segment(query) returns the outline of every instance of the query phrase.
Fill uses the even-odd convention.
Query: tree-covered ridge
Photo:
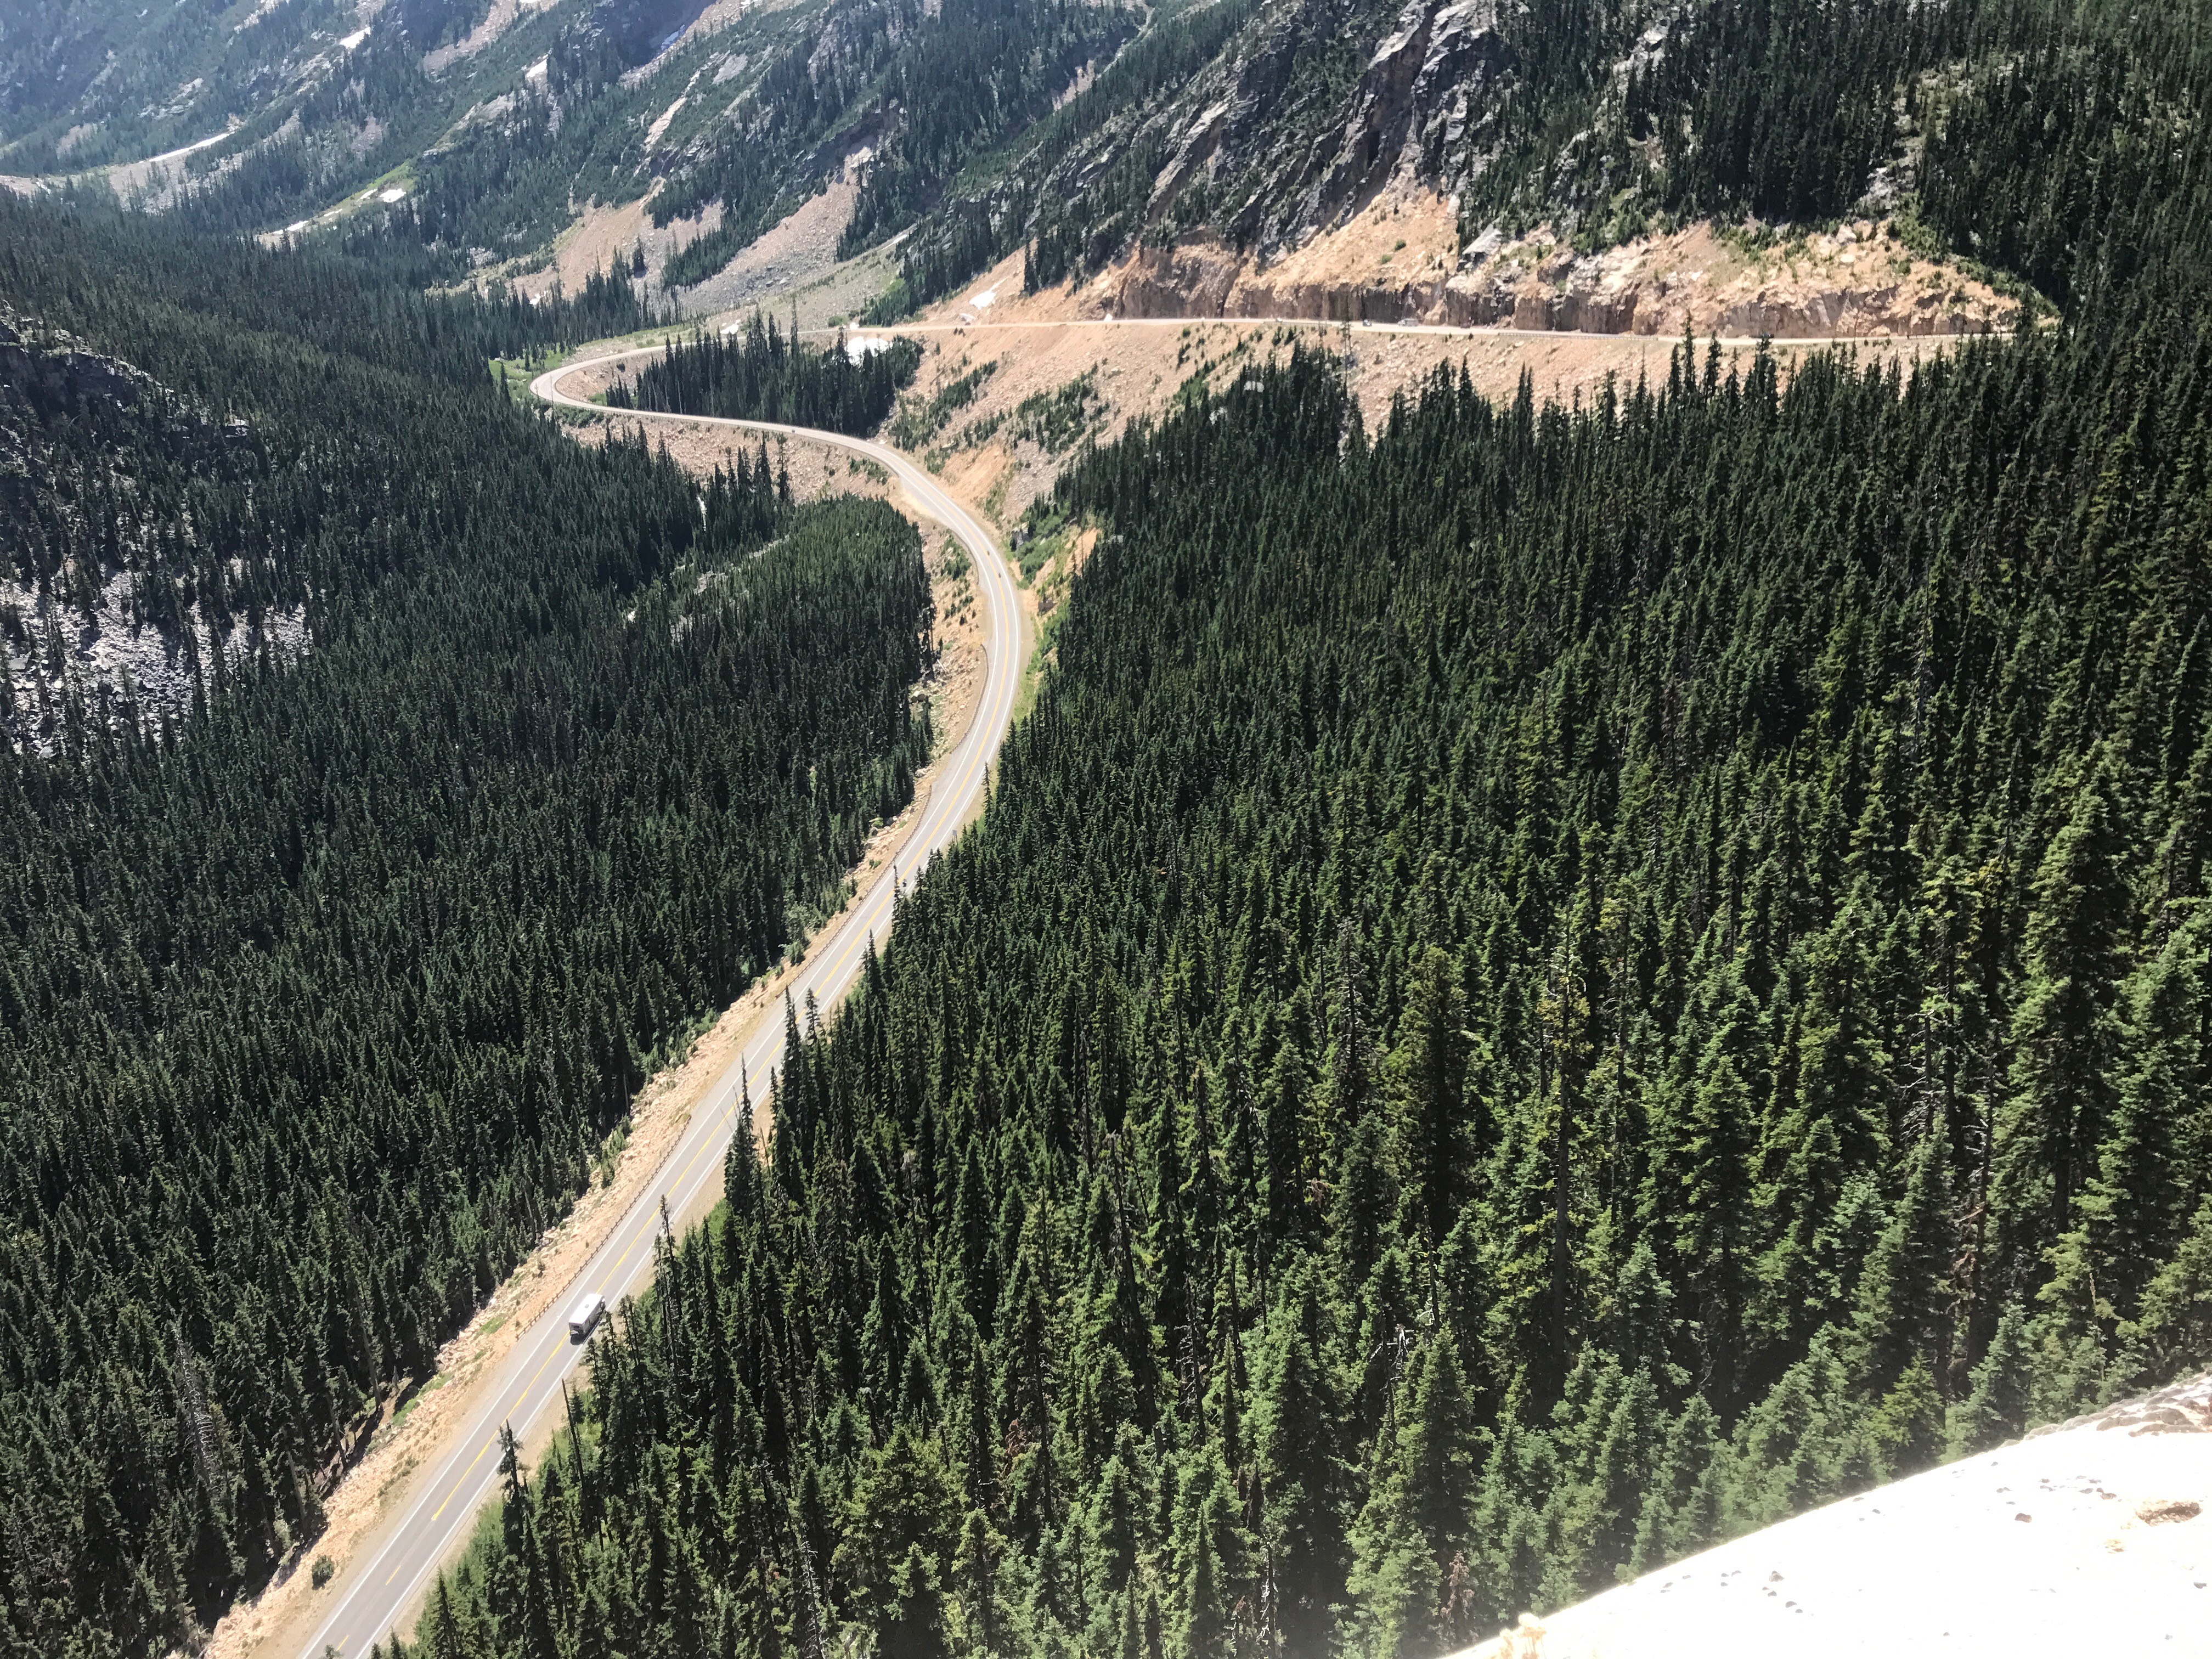
[[[32,202],[0,192],[0,295],[25,315],[83,335],[132,362],[153,363],[141,337],[160,345],[163,380],[222,408],[249,386],[261,402],[292,392],[288,407],[295,416],[332,418],[327,400],[270,368],[270,362],[304,361],[337,377],[367,365],[449,385],[481,388],[486,359],[580,343],[649,319],[629,295],[599,289],[548,304],[423,292],[422,266],[369,243],[363,248],[319,246],[286,252],[239,239],[205,236],[165,216],[124,214],[98,202]],[[234,350],[211,319],[239,335]]]
[[[183,707],[179,674],[161,690],[101,681],[79,672],[78,629],[123,624],[165,641],[194,678],[222,672],[216,657],[261,647],[272,616],[306,629],[310,610],[406,556],[404,541],[366,541],[331,501],[327,479],[307,462],[347,440],[356,405],[417,402],[440,380],[482,391],[485,356],[523,354],[639,319],[629,287],[592,283],[577,299],[539,306],[416,295],[388,267],[317,253],[296,258],[240,244],[204,241],[158,222],[132,223],[112,210],[82,212],[29,207],[11,197],[0,204],[0,295],[34,310],[0,330],[0,729],[48,744],[74,717],[155,724]],[[141,342],[177,372],[173,385],[92,349],[56,319],[141,355]],[[291,399],[275,428],[258,417],[275,398]],[[20,653],[32,672],[18,678],[6,666]],[[210,326],[210,307],[237,331]]]
[[[757,310],[745,325],[712,337],[696,333],[687,340],[673,341],[631,379],[618,378],[605,392],[608,406],[788,423],[859,435],[872,431],[888,416],[899,391],[912,382],[922,356],[919,343],[905,337],[873,341],[853,351],[842,334],[826,349],[808,349]]]
[[[932,7],[907,0],[848,0],[826,9],[817,27],[777,48],[724,129],[702,145],[652,204],[657,224],[722,203],[722,223],[670,260],[665,279],[671,287],[698,282],[716,270],[864,149],[871,153],[854,216],[843,235],[841,253],[855,253],[884,240],[931,208],[969,157],[1043,117],[1087,64],[1106,60],[1134,28],[1134,15],[1124,6],[1068,3],[1068,0],[957,0]]]
[[[2130,281],[2152,249],[2202,243],[2212,160],[2212,45],[2188,10],[2039,0],[1565,0],[1540,6],[1454,5],[1448,0],[1218,0],[1214,4],[1162,8],[1087,91],[1018,137],[975,157],[902,246],[902,282],[881,302],[880,317],[940,295],[994,261],[1022,249],[1032,288],[1092,274],[1144,242],[1202,234],[1267,261],[1340,223],[1376,191],[1420,185],[1457,198],[1463,270],[1479,265],[1487,247],[1542,225],[1583,253],[1701,218],[1801,226],[1893,214],[1928,253],[1971,259],[2069,305],[2081,286]]]
[[[78,629],[97,621],[119,585],[118,615],[197,655],[203,638],[216,651],[246,644],[232,637],[242,616],[249,635],[270,614],[297,607],[304,595],[300,572],[278,568],[268,538],[246,538],[228,525],[190,547],[174,532],[188,501],[206,514],[216,498],[240,505],[258,468],[250,426],[215,421],[123,363],[76,349],[76,342],[21,319],[0,321],[0,732],[10,742],[51,740],[58,731]],[[137,689],[127,678],[113,690],[135,705]],[[98,703],[98,689],[85,688],[84,700]]]
[[[1031,249],[1027,285],[1032,289],[1060,280],[1086,258],[1093,267],[1123,247],[1143,224],[1143,208],[1165,154],[1158,133],[1117,154],[1115,137],[1171,99],[1231,40],[1256,9],[1252,0],[1213,0],[1213,3],[1152,10],[1144,30],[1115,52],[1081,89],[1045,117],[971,158],[947,187],[944,209],[922,216],[902,255],[900,278],[878,303],[875,314],[889,319],[941,297],[971,276],[1019,248]],[[1103,166],[1112,174],[1103,185],[1093,182]]]
[[[925,33],[893,68],[882,94],[899,112],[898,125],[872,164],[840,246],[841,255],[858,252],[905,227],[936,204],[940,191],[971,156],[1039,121],[1074,91],[1080,72],[1111,59],[1134,30],[1134,15],[1121,5],[972,0],[945,9],[940,27]]]
[[[2045,0],[1947,0],[1924,6],[1889,1],[1717,0],[1677,13],[1582,0],[1500,15],[1516,71],[1474,131],[1470,160],[1481,162],[1462,198],[1462,223],[1469,238],[1493,222],[1516,231],[1548,217],[1586,248],[1638,234],[1656,222],[1699,217],[1821,223],[1873,206],[1920,219],[1942,248],[2027,281],[2063,304],[2088,290],[2131,282],[2152,250],[2203,249],[2212,179],[2212,40],[2185,10]]]
[[[985,823],[927,873],[847,1012],[796,1050],[775,1092],[772,1164],[732,1158],[726,1213],[664,1259],[656,1292],[600,1342],[580,1419],[422,1627],[434,1655],[825,1651],[841,1628],[888,1653],[1423,1654],[1482,1635],[1499,1620],[2212,1358],[2212,1162],[2205,886],[2212,708],[2205,668],[2211,327],[2201,306],[2144,301],[2124,325],[1976,346],[1898,378],[1829,356],[1796,373],[1683,350],[1665,386],[1620,391],[1586,410],[1492,405],[1442,378],[1369,445],[1346,394],[1314,360],[1270,369],[1075,468],[1058,504],[1109,530],[1070,596],[1055,674],[1009,746]]]
[[[833,908],[872,820],[899,811],[931,744],[927,709],[911,694],[930,652],[930,590],[913,528],[879,503],[791,509],[763,453],[702,483],[638,444],[582,447],[487,380],[483,353],[506,311],[428,300],[319,254],[283,257],[0,202],[0,301],[130,361],[176,404],[245,423],[202,454],[192,427],[104,409],[45,410],[43,477],[62,537],[33,574],[62,596],[104,556],[102,490],[129,495],[158,544],[134,574],[301,604],[310,642],[298,654],[206,662],[185,718],[156,723],[70,702],[52,752],[0,747],[0,1652],[148,1656],[183,1645],[313,1532],[374,1392],[426,1374],[434,1352],[574,1197],[651,1061]]]

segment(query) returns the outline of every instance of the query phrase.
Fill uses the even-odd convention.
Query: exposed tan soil
[[[1074,579],[1095,550],[1101,533],[1096,526],[1088,526],[1066,538],[1066,546],[1040,567],[1029,586],[1036,617],[1041,621],[1050,617],[1065,600]]]
[[[639,244],[644,245],[649,289],[658,294],[660,274],[672,255],[720,225],[720,204],[709,204],[698,217],[676,220],[658,228],[652,222],[648,197],[615,207],[592,204],[556,240],[550,265],[514,277],[514,289],[533,301],[542,300],[558,283],[566,293],[576,294],[593,273],[605,272],[611,260],[621,259],[625,269]]]
[[[1073,446],[1055,455],[1012,436],[1012,416],[1025,398],[1057,391],[1088,371],[1102,404],[1090,435],[1109,441],[1133,418],[1160,416],[1194,375],[1218,392],[1246,367],[1287,352],[1294,343],[1338,354],[1371,430],[1387,416],[1393,398],[1413,391],[1440,367],[1466,372],[1477,390],[1495,399],[1511,398],[1526,368],[1539,396],[1569,403],[1598,395],[1608,380],[1623,387],[1665,379],[1680,331],[1613,333],[1281,319],[1113,317],[1098,301],[1099,284],[1022,295],[1022,258],[1016,254],[896,332],[924,341],[926,355],[910,397],[925,404],[940,388],[986,363],[996,364],[969,404],[956,412],[925,447],[958,493],[1009,527],[1078,451]],[[1333,246],[1380,258],[1406,232],[1409,249],[1433,258],[1439,222],[1401,216],[1385,235],[1352,225]],[[1849,348],[1861,358],[1910,364],[1942,346],[1942,336],[1855,340]],[[1785,369],[1808,351],[1827,349],[1828,340],[1776,339],[1771,347]],[[984,485],[969,483],[971,464],[984,455],[1000,457]],[[1747,358],[1752,346],[1741,343],[1725,348],[1729,358]]]
[[[1954,266],[1916,256],[1897,238],[1888,221],[1861,220],[1834,231],[1763,243],[1699,222],[1668,236],[1638,240],[1583,259],[1556,248],[1545,231],[1503,246],[1476,267],[1445,283],[1437,321],[1679,337],[1687,329],[1701,337],[1795,338],[1946,336],[1994,332],[2015,325],[2019,306]]]
[[[644,1189],[699,1106],[725,1076],[763,1019],[780,1018],[784,986],[794,970],[787,967],[752,986],[691,1043],[683,1060],[655,1073],[633,1106],[630,1134],[611,1187],[593,1186],[501,1286],[473,1321],[441,1351],[435,1376],[411,1395],[403,1386],[360,1431],[368,1451],[325,1500],[328,1525],[255,1602],[240,1605],[216,1626],[206,1651],[211,1659],[291,1655],[326,1609],[302,1566],[318,1554],[343,1562],[412,1498],[413,1479],[481,1405],[481,1387],[522,1334],[568,1287]],[[932,520],[920,520],[938,613],[938,663],[921,687],[930,697],[938,758],[921,773],[910,807],[872,837],[852,877],[857,898],[885,877],[973,716],[985,678],[982,623],[970,576],[947,574],[947,534]],[[796,499],[840,492],[884,497],[919,518],[914,507],[881,477],[825,446],[792,441],[783,450]],[[655,422],[669,439],[670,453],[695,471],[735,458],[738,447],[713,428],[677,428]],[[700,1219],[719,1196],[711,1188],[689,1212],[673,1218],[679,1227]],[[544,1422],[525,1441],[526,1455],[541,1451],[554,1426]],[[604,441],[608,420],[574,428],[583,441]],[[850,911],[851,903],[816,933],[817,947],[831,938]],[[763,1146],[769,1126],[764,1101],[757,1103],[756,1129]]]
[[[1456,216],[1448,199],[1426,191],[1395,199],[1381,198],[1340,228],[1320,235],[1265,269],[1209,239],[1140,251],[1123,265],[1103,273],[1083,290],[1083,300],[1121,317],[1261,316],[1334,320],[1415,320],[1403,296],[1408,289],[1443,282],[1456,261]]]
[[[1705,222],[1581,258],[1542,227],[1517,240],[1458,250],[1455,208],[1450,198],[1424,191],[1383,194],[1346,224],[1266,266],[1207,237],[1143,250],[1069,296],[1074,313],[1125,318],[1234,317],[1420,323],[1680,337],[1686,327],[1701,337],[1819,338],[1984,333],[2011,326],[2018,306],[1958,269],[1911,254],[1885,221],[1861,220],[1836,230],[1764,243],[1751,234],[1726,234]]]
[[[1011,450],[1004,444],[994,443],[954,456],[940,472],[942,482],[963,502],[994,518],[1006,512],[1005,496],[1017,464]]]

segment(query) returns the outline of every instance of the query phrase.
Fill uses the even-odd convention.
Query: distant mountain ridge
[[[210,138],[167,202],[214,229],[318,232],[403,245],[441,283],[543,270],[555,241],[590,208],[641,202],[655,225],[694,224],[652,276],[671,291],[697,286],[833,179],[860,185],[839,250],[850,256],[900,236],[897,280],[874,314],[901,316],[1018,251],[1032,286],[1050,285],[1195,239],[1266,270],[1379,199],[1419,192],[1448,202],[1457,225],[1451,275],[1473,278],[1498,246],[1536,232],[1579,258],[1704,221],[1790,231],[1892,218],[1920,255],[1956,258],[2014,298],[2069,304],[2078,284],[2120,279],[2143,249],[2173,245],[2158,222],[2208,222],[2204,52],[2181,19],[2101,1],[2064,9],[2046,0],[1869,0],[1821,8],[1782,0],[1582,0],[1519,9],[1482,0],[1212,0],[1212,4],[1080,5],[1046,0],[811,0],[781,7],[702,7],[698,0],[442,0],[180,7],[160,19],[40,1],[31,22],[0,37],[0,173],[64,173]]]

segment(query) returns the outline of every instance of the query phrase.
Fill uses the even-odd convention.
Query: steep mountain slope
[[[0,481],[0,1653],[88,1659],[194,1650],[235,1594],[301,1558],[330,1491],[395,1390],[425,1380],[436,1351],[579,1193],[658,1053],[731,998],[836,904],[869,827],[906,805],[932,732],[911,691],[930,654],[931,592],[914,530],[880,502],[792,509],[765,452],[696,479],[641,444],[579,447],[487,377],[486,357],[549,344],[563,310],[425,297],[361,264],[1,198]]]
[[[1227,267],[1259,295],[1278,267],[1381,204],[1442,207],[1452,244],[1411,299],[1403,281],[1340,284],[1340,312],[1478,324],[1511,317],[1528,265],[1580,325],[1610,326],[1612,312],[1587,305],[1606,251],[1712,222],[1760,237],[1889,222],[1913,257],[1956,258],[2011,303],[2069,302],[2077,283],[2126,276],[2136,251],[2171,238],[2145,215],[2200,216],[2206,204],[2203,50],[2181,16],[2102,1],[2063,10],[2043,0],[1866,0],[1817,8],[1787,0],[1590,0],[1519,9],[1477,0],[1230,0],[1139,7],[1030,0],[808,0],[784,8],[701,8],[687,0],[397,4],[340,11],[301,0],[260,13],[79,27],[74,53],[116,51],[106,80],[81,86],[20,36],[0,167],[44,171],[233,129],[184,164],[189,178],[161,193],[205,224],[264,232],[325,226],[409,244],[440,281],[542,270],[554,241],[590,211],[639,204],[666,244],[607,249],[667,290],[696,289],[772,226],[836,181],[850,186],[839,251],[850,255],[901,235],[901,276],[875,313],[896,317],[1018,252],[1035,287],[1149,261],[1156,301],[1204,313]],[[166,105],[140,91],[173,72]]]
[[[1194,240],[1266,269],[1382,198],[1447,198],[1458,223],[1453,272],[1475,280],[1499,246],[1541,228],[1548,242],[1582,256],[1704,218],[1815,226],[1901,213],[1918,250],[1977,258],[2063,301],[2077,280],[2072,259],[2130,261],[2206,205],[2203,44],[2181,15],[2102,3],[2063,9],[2031,0],[1952,0],[1926,7],[1878,0],[1825,8],[1764,0],[1666,5],[1627,0],[1502,9],[1484,0],[1285,0],[1249,10],[1224,3],[1157,16],[1143,43],[1173,70],[1107,75],[1058,118],[955,185],[953,202],[922,226],[907,252],[908,299],[932,299],[987,262],[1027,246],[1034,283],[1093,273],[1137,247]]]
[[[0,21],[0,172],[24,173],[81,169],[167,151],[220,132],[234,118],[341,64],[357,39],[359,6],[351,0],[289,0],[289,3],[167,3],[143,8],[114,0],[27,0]]]

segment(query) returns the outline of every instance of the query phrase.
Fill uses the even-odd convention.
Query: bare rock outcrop
[[[1316,221],[1380,187],[1398,174],[1409,185],[1417,176],[1437,177],[1464,130],[1470,104],[1509,69],[1513,57],[1499,31],[1498,0],[1412,0],[1401,15],[1395,29],[1376,47],[1364,68],[1331,163],[1307,204],[1309,219]]]
[[[74,700],[95,720],[139,721],[185,712],[216,663],[304,652],[310,643],[303,606],[252,607],[240,614],[200,594],[156,616],[147,606],[149,586],[172,590],[171,571],[148,532],[132,459],[149,447],[195,472],[247,473],[262,460],[255,432],[246,421],[218,419],[125,362],[84,349],[67,333],[0,314],[0,743],[50,753],[59,744],[64,704]],[[66,481],[106,469],[115,508],[120,565],[104,555]],[[46,556],[58,544],[74,549],[57,567]],[[227,574],[243,574],[234,557]]]

